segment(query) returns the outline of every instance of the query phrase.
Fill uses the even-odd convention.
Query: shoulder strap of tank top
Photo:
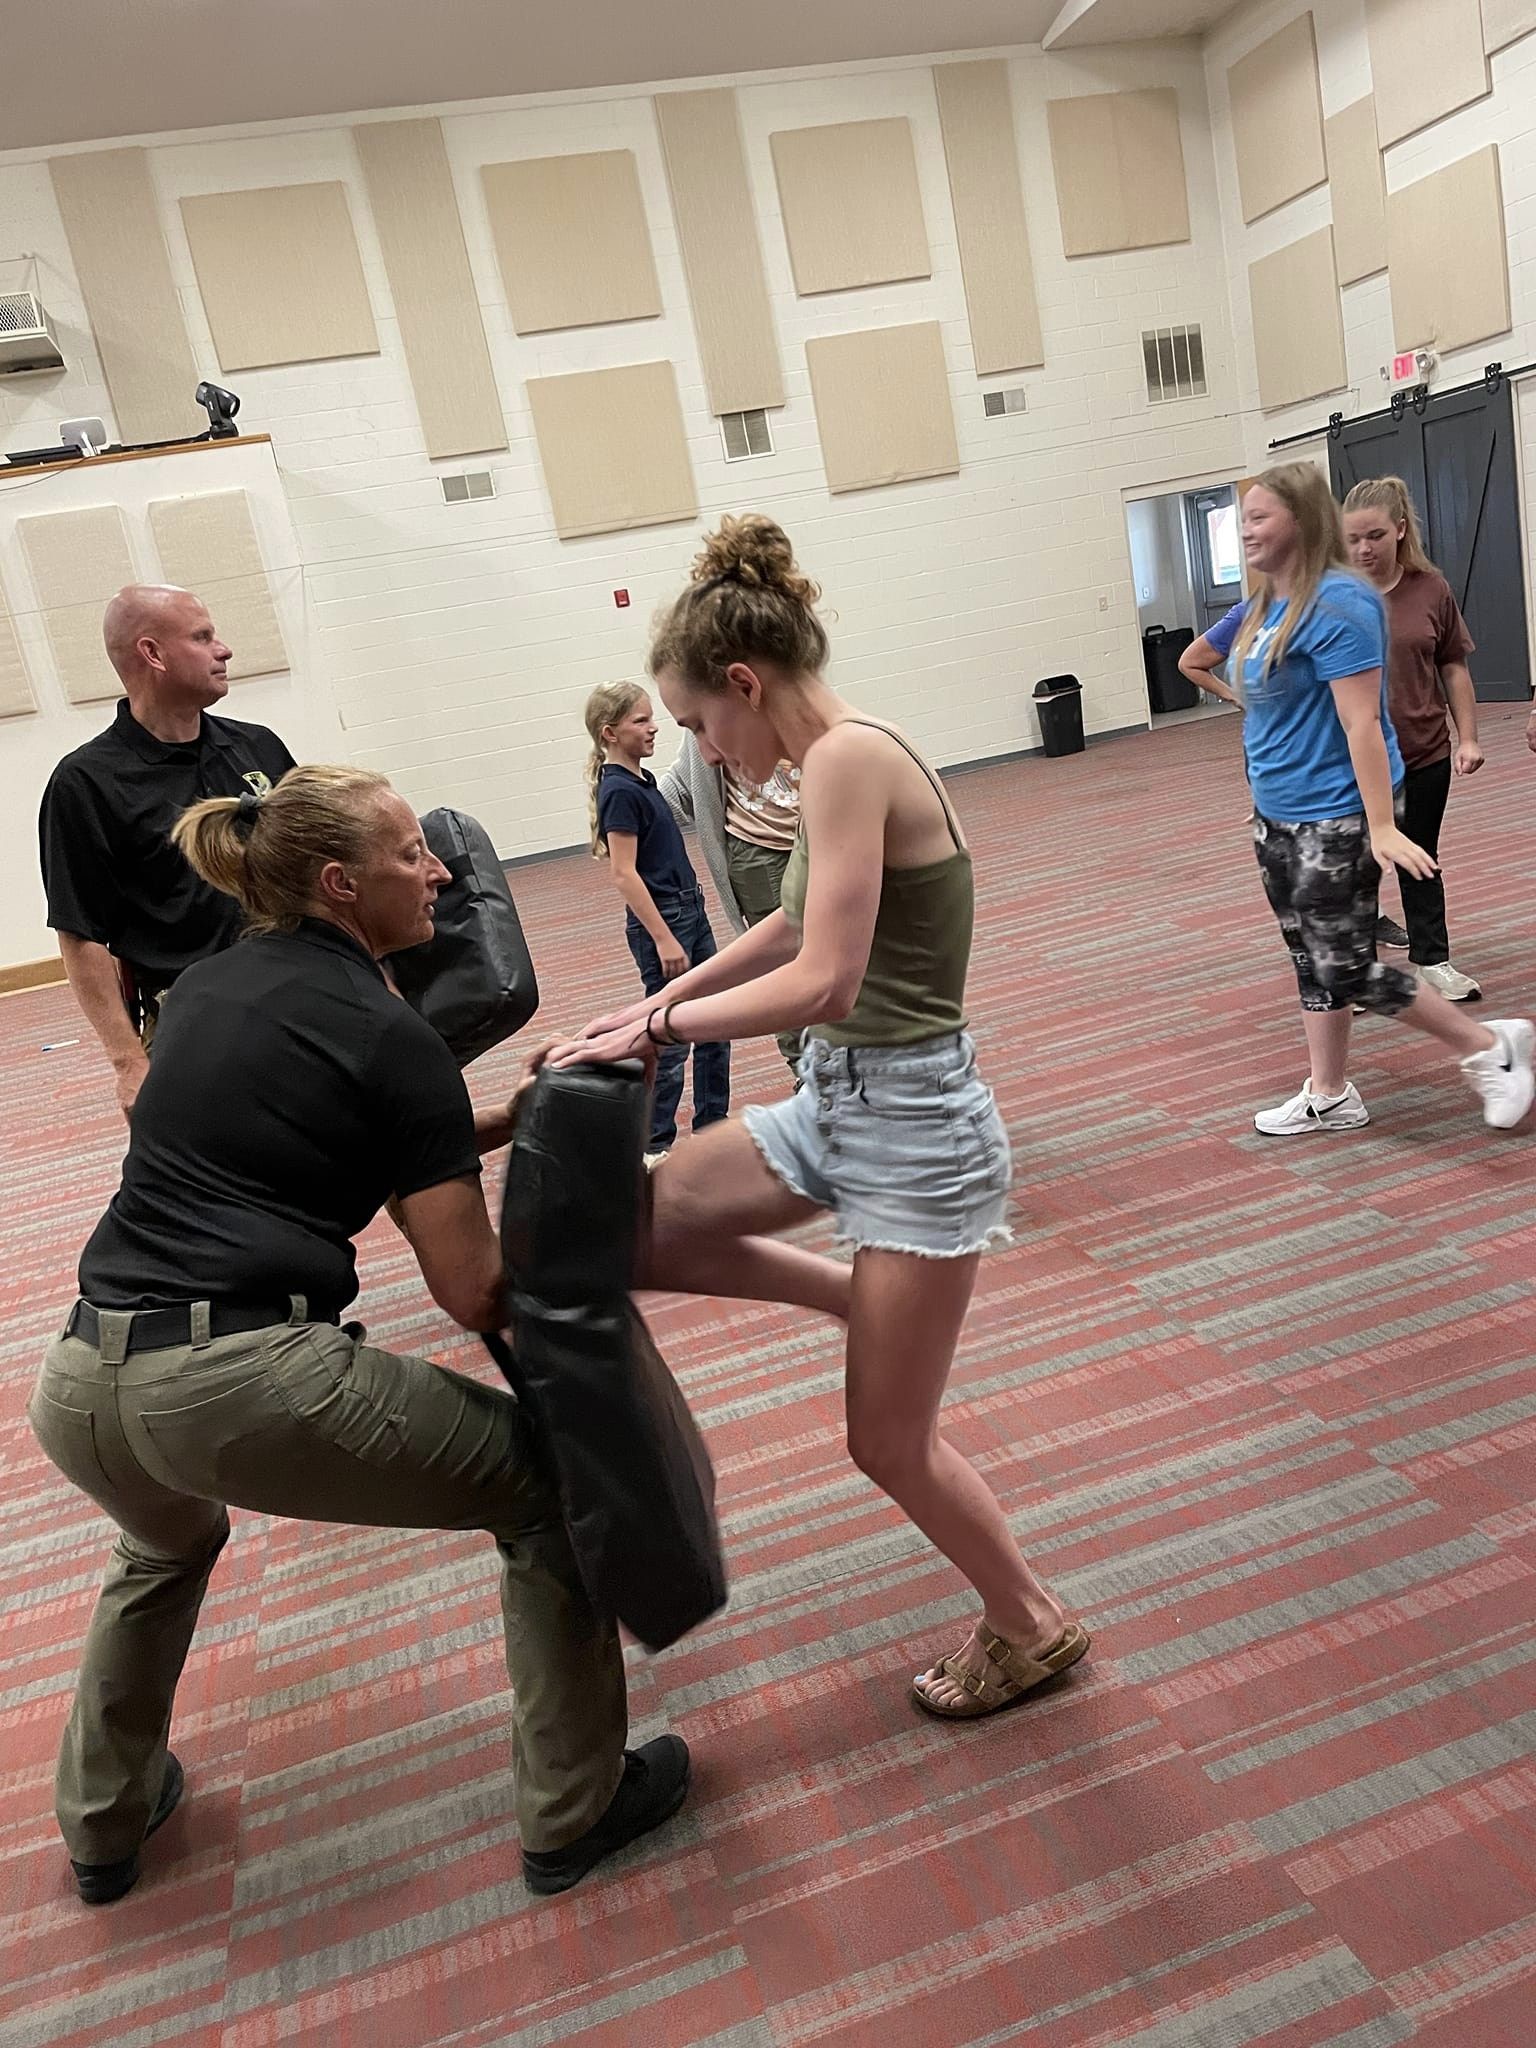
[[[956,850],[962,852],[966,850],[956,817],[944,787],[936,774],[911,744],[899,733],[875,721],[852,717],[842,721],[878,731],[895,741],[909,756],[921,770],[940,800]]]

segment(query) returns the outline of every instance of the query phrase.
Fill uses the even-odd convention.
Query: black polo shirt
[[[331,924],[306,918],[295,933],[253,937],[187,969],[162,1015],[151,1065],[136,1102],[121,1186],[85,1249],[79,1271],[80,1294],[100,1308],[151,1308],[200,1300],[273,1309],[282,1320],[291,1294],[305,1295],[313,1319],[336,1318],[357,1293],[353,1240],[393,1193],[403,1197],[480,1170],[471,1105],[456,1062],[437,1033],[387,987],[380,970],[359,944]]]
[[[145,990],[163,989],[190,963],[224,949],[240,932],[238,904],[197,877],[168,838],[179,813],[202,797],[264,793],[295,764],[283,741],[264,727],[204,714],[198,740],[183,744],[161,742],[136,721],[123,698],[112,725],[57,764],[44,793],[39,818],[41,861],[50,927],[103,945],[132,967]]]

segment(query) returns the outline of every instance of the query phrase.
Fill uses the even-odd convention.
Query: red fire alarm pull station
[[[614,603],[617,608],[628,608],[631,602],[628,590],[621,588],[613,592]]]

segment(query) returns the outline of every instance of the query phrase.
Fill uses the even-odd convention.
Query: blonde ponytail
[[[1375,509],[1404,530],[1397,543],[1397,562],[1400,568],[1411,573],[1432,572],[1434,567],[1427,554],[1417,513],[1407,484],[1395,475],[1359,481],[1350,489],[1342,505],[1345,515]]]
[[[312,910],[320,871],[331,862],[358,863],[366,856],[379,800],[391,787],[384,775],[354,767],[315,765],[293,768],[270,793],[204,799],[181,813],[170,836],[199,878],[240,903],[250,934],[291,930]]]
[[[593,746],[585,770],[588,796],[589,840],[592,856],[597,859],[608,858],[608,847],[599,830],[598,796],[603,770],[607,762],[607,743],[602,735],[625,718],[647,694],[642,685],[630,681],[597,686],[589,695],[584,710],[584,723]]]

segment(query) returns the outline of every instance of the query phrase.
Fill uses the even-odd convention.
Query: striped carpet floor
[[[190,1790],[125,1903],[94,1915],[75,1904],[49,1810],[51,1762],[108,1530],[36,1451],[21,1411],[122,1146],[105,1074],[62,990],[0,1001],[4,1132],[0,1346],[1,2047],[532,2048],[577,2041],[593,2048],[1002,2048],[1387,2048],[1529,2048],[1536,2039],[1536,1367],[1532,1351],[1533,1137],[1487,1133],[1453,1073],[1406,1031],[1365,1019],[1352,1069],[1377,1117],[1365,1134],[1285,1145],[1253,1136],[1250,1111],[1293,1091],[1304,1070],[1288,976],[1246,846],[1235,720],[1218,719],[957,778],[983,885],[972,1012],[1017,1148],[1016,1247],[988,1262],[951,1391],[948,1428],[997,1486],[1021,1540],[1096,1631],[1097,1655],[1053,1696],[998,1721],[955,1730],[909,1708],[907,1674],[959,1635],[969,1607],[958,1581],[842,1455],[837,1350],[822,1328],[778,1310],[664,1301],[654,1322],[714,1447],[735,1580],[729,1612],[669,1654],[631,1666],[637,1732],[681,1729],[697,1755],[696,1795],[670,1831],[559,1902],[531,1903],[515,1878],[493,1563],[485,1542],[237,1519],[186,1674],[175,1731]],[[1455,796],[1447,845],[1458,959],[1486,979],[1495,1014],[1536,1009],[1531,889],[1536,771],[1514,709],[1489,708],[1487,773]],[[555,1025],[577,1021],[630,983],[607,885],[574,858],[515,876]],[[363,1310],[377,1338],[481,1369],[429,1303],[387,1226],[365,1241]],[[737,1099],[781,1086],[771,1047],[739,1057]]]

